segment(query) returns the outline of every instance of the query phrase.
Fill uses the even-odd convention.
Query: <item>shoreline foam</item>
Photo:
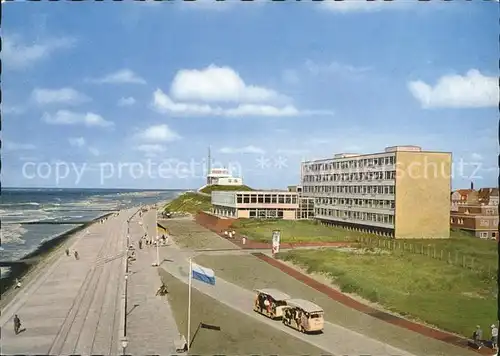
[[[16,263],[9,267],[10,271],[7,277],[1,278],[0,289],[0,297],[2,297],[11,290],[15,283],[16,278],[22,279],[25,276],[32,270],[36,269],[47,257],[70,238],[79,232],[98,222],[99,220],[110,216],[117,212],[110,212],[112,213],[107,213],[95,218],[91,221],[80,225],[63,233],[59,234],[48,240],[43,242],[33,251],[27,254],[17,261],[27,260],[33,258],[38,258],[38,261],[32,264]]]

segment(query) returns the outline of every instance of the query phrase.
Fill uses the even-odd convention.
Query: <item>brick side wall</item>
[[[236,219],[231,219],[227,218],[223,219],[209,213],[205,212],[198,212],[195,217],[195,221],[200,225],[204,227],[217,233],[219,233],[224,230],[228,229]]]

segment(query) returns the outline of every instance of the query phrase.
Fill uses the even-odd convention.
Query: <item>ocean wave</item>
[[[40,203],[34,202],[20,202],[18,203],[4,203],[0,204],[1,207],[7,207],[24,206],[40,206]]]
[[[7,224],[1,227],[0,233],[2,244],[17,244],[21,245],[26,243],[21,237],[28,231],[22,225],[18,224]]]

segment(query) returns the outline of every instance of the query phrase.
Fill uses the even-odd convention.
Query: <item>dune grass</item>
[[[474,271],[447,264],[442,261],[429,259],[421,255],[409,254],[402,255],[385,252],[381,254],[364,254],[328,249],[321,250],[296,250],[279,254],[279,258],[293,263],[305,269],[310,273],[319,273],[327,276],[346,293],[353,293],[403,315],[407,315],[446,330],[469,337],[475,325],[481,325],[485,328],[496,321],[496,303],[497,289],[495,280],[482,278]]]
[[[251,191],[255,190],[245,185],[233,186],[213,185],[211,185],[201,189],[201,192],[207,194],[211,194],[212,191]]]
[[[200,211],[205,211],[210,210],[211,206],[211,198],[194,192],[187,192],[180,195],[176,198],[165,205],[164,210],[166,212],[179,212],[195,214]]]
[[[456,265],[464,265],[473,270],[481,270],[486,275],[494,275],[497,269],[498,262],[497,251],[497,242],[493,240],[482,240],[466,232],[458,230],[451,230],[450,239],[402,239],[392,240],[398,248],[403,249],[408,253],[413,253],[418,255],[427,254],[427,259],[442,259]],[[332,241],[345,241],[358,242],[383,248],[388,239],[373,234],[351,231],[338,227],[326,226],[311,220],[275,220],[243,219],[232,224],[235,230],[253,240],[263,242],[271,242],[273,230],[281,230],[281,241],[293,243],[319,241],[323,242]]]

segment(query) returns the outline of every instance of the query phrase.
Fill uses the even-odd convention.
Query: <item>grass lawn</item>
[[[481,325],[485,331],[496,319],[496,284],[494,280],[481,279],[476,272],[414,254],[396,255],[392,254],[372,255],[336,251],[332,249],[322,250],[297,250],[280,254],[279,258],[293,263],[306,269],[311,273],[325,274],[346,293],[354,293],[368,300],[379,303],[388,309],[404,315],[408,315],[446,330],[469,337],[476,323]]]
[[[465,256],[466,264],[475,270],[481,270],[487,275],[495,275],[497,268],[497,243],[493,240],[481,240],[463,231],[451,230],[451,239],[403,239],[393,240],[400,246],[406,245],[407,252],[412,252],[416,254],[424,248],[425,252],[429,252],[438,259],[442,256],[444,260],[450,259],[451,264],[462,265]],[[233,225],[238,232],[255,241],[272,242],[272,230],[281,230],[281,242],[338,241],[356,241],[361,239],[365,241],[371,241],[378,246],[378,240],[388,240],[376,235],[349,231],[341,228],[326,226],[305,220],[270,220],[245,219],[236,221]]]
[[[338,228],[328,227],[312,221],[300,220],[269,220],[247,219],[237,220],[233,225],[234,229],[252,240],[264,242],[271,242],[273,230],[281,230],[281,242],[298,242],[321,241],[345,241],[347,236],[353,236],[353,232]],[[369,234],[357,234],[361,236],[369,237]]]
[[[206,196],[201,195],[193,192],[186,192],[179,196],[175,199],[165,205],[164,210],[170,212],[185,212],[195,214],[200,211],[210,210],[211,206],[211,198]]]
[[[252,191],[255,190],[245,185],[237,186],[229,186],[215,185],[211,185],[201,189],[201,193],[211,194],[212,191]]]

